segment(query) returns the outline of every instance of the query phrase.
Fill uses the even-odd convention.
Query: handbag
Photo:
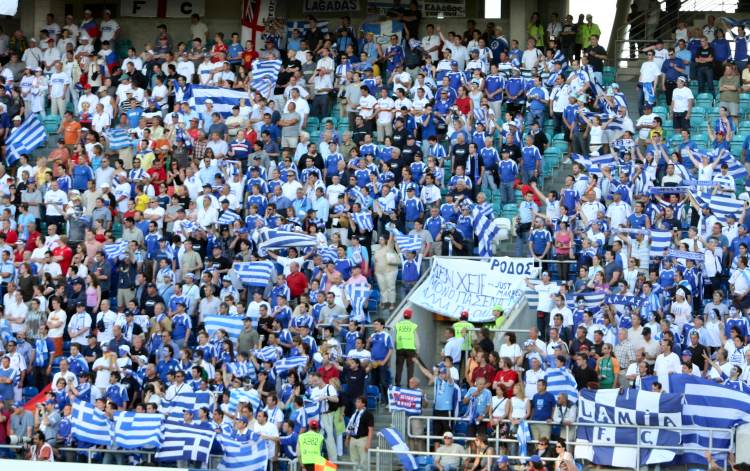
[[[390,265],[400,265],[400,258],[397,253],[392,252],[390,252],[386,254],[386,263]]]

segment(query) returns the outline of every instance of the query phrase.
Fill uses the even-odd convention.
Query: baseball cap
[[[502,456],[501,456],[496,459],[496,464],[500,465],[501,464],[507,464],[509,461],[508,457],[504,455]]]
[[[676,79],[679,81],[686,82],[688,81],[686,77],[682,76],[681,76]]]
[[[537,455],[535,454],[530,457],[530,462],[535,463],[540,463],[542,462],[541,458]]]
[[[467,311],[463,311],[460,315],[460,319],[463,320],[468,320],[469,316],[469,312]]]
[[[443,438],[454,438],[454,436],[451,431],[447,431],[443,434]]]
[[[412,310],[407,308],[407,309],[404,310],[403,315],[404,318],[409,319],[411,318],[413,313]]]

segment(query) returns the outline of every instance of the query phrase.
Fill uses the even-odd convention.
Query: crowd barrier
[[[407,432],[405,436],[412,440],[425,440],[425,450],[431,450],[431,444],[435,442],[441,442],[443,437],[429,434],[433,427],[433,421],[454,422],[466,422],[465,418],[458,417],[421,416],[409,416],[407,420]],[[624,448],[637,448],[636,458],[640,460],[640,449],[653,448],[680,451],[697,451],[701,453],[708,451],[721,454],[733,452],[735,437],[732,431],[729,448],[714,447],[714,433],[727,434],[727,429],[702,427],[701,430],[709,433],[709,446],[705,448],[699,448],[682,445],[676,446],[661,446],[655,447],[650,445],[634,444],[615,444],[611,447]],[[578,427],[592,427],[591,423],[574,422],[566,425],[557,425],[565,429],[561,430],[560,437],[565,439],[570,451],[577,445],[592,445],[588,442],[577,442],[574,431]],[[607,424],[609,425],[595,425],[599,427],[635,429],[636,435],[640,437],[642,431],[665,430],[673,431],[674,427],[652,426],[626,425]],[[499,452],[501,444],[517,444],[518,440],[514,438],[504,438],[499,435],[501,427],[495,427],[494,435],[488,435],[488,443],[494,444],[495,453]],[[412,432],[412,423],[424,422],[426,434]],[[543,421],[526,420],[529,425],[556,425]],[[455,440],[471,440],[471,437],[456,436]],[[528,444],[536,444],[538,441],[535,436]],[[425,452],[429,456],[436,456],[435,452]],[[500,421],[506,424],[511,424],[510,419]],[[483,423],[490,424],[490,419],[483,419]],[[596,443],[596,446],[608,446]],[[726,459],[723,467],[726,471]],[[686,429],[686,433],[691,431]],[[533,454],[530,450],[529,454]]]

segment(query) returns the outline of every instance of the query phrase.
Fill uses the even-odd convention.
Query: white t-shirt
[[[77,332],[88,327],[90,329],[92,321],[91,316],[86,312],[80,313],[82,314],[77,313],[72,316],[69,325],[69,332]],[[86,331],[79,335],[71,338],[71,342],[76,344],[83,345],[87,345],[87,336],[92,332]]]
[[[57,311],[53,311],[49,314],[48,321],[60,321],[60,326],[55,328],[50,328],[48,333],[48,337],[53,338],[58,338],[62,337],[65,329],[65,324],[67,317],[66,313],[62,309]]]
[[[46,192],[44,197],[44,201],[46,208],[46,214],[49,216],[61,216],[64,214],[62,212],[63,208],[68,202],[67,194],[59,189],[55,191],[51,190]]]
[[[542,56],[541,52],[538,48],[534,48],[531,50],[528,49],[523,51],[522,58],[523,67],[528,70],[537,67],[538,63]]]
[[[647,115],[641,115],[636,122],[636,126],[650,125],[654,122],[656,115],[651,113]],[[651,129],[649,128],[641,128],[639,131],[639,138],[644,139],[648,139]]]
[[[104,357],[99,357],[101,358],[96,359],[92,366],[92,370],[96,370],[97,366],[102,366],[106,368],[96,371],[96,376],[94,386],[98,388],[102,388],[106,389],[109,385],[109,381],[111,373],[110,369],[110,362],[108,358]]]
[[[62,72],[56,72],[51,75],[49,80],[50,94],[50,98],[63,98],[65,91],[65,86],[71,84],[71,80],[69,74]]]
[[[377,99],[377,104],[379,108],[377,119],[378,124],[388,124],[392,123],[393,119],[393,112],[390,110],[393,110],[395,106],[394,100],[389,97],[384,98]],[[389,111],[382,111],[387,110]]]
[[[654,366],[654,373],[658,376],[663,376],[672,373],[680,374],[682,370],[680,359],[675,353],[671,352],[666,355],[660,353],[656,358]]]
[[[267,436],[272,437],[278,437],[279,433],[278,428],[272,423],[268,420],[264,425],[260,425],[257,421],[253,424],[253,431],[258,434]],[[266,448],[269,460],[275,456],[276,452],[276,446],[274,441],[266,440]]]
[[[658,76],[661,75],[661,70],[659,65],[654,61],[646,61],[641,66],[639,80],[640,83],[651,82],[655,81]]]
[[[690,100],[694,99],[694,96],[690,88],[684,86],[681,88],[675,88],[673,91],[673,112],[678,113],[687,112],[688,110]]]
[[[374,108],[377,103],[377,101],[374,96],[370,95],[360,97],[359,106],[360,107],[359,114],[363,119],[371,119],[374,113]]]
[[[107,21],[103,21],[100,23],[101,37],[102,41],[106,40],[111,42],[114,38],[116,32],[119,28],[119,24],[113,19]],[[112,43],[111,46],[115,46]]]
[[[552,295],[559,292],[559,286],[554,283],[545,284],[539,283],[534,286],[536,290],[539,294],[539,298],[537,310],[541,312],[550,312],[553,306],[553,302]]]

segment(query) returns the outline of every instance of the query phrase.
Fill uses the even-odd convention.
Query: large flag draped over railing
[[[183,100],[187,100],[192,108],[198,111],[205,111],[205,102],[210,99],[213,103],[213,111],[218,113],[225,117],[231,115],[232,107],[240,105],[240,100],[244,100],[249,103],[249,98],[248,91],[203,85],[189,85],[183,96]]]

